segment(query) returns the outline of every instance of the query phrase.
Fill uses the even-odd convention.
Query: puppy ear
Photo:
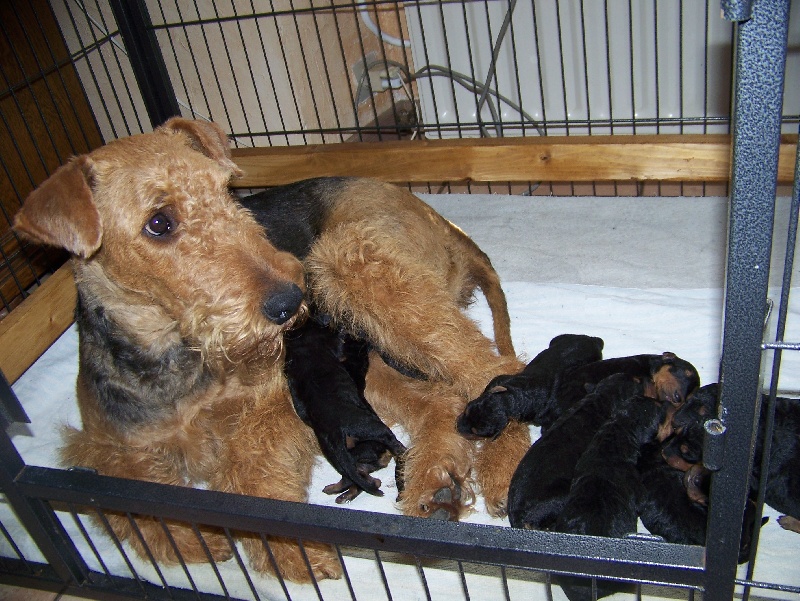
[[[196,120],[189,120],[179,117],[173,117],[165,122],[162,127],[170,130],[183,132],[188,136],[193,149],[216,161],[226,168],[230,170],[235,177],[240,177],[243,173],[239,167],[232,161],[228,137],[225,133],[216,123]]]
[[[63,248],[73,254],[86,259],[94,254],[102,243],[102,223],[93,199],[90,183],[92,176],[92,164],[87,156],[79,156],[59,168],[26,198],[22,207],[15,216],[14,229],[23,236],[35,242]]]

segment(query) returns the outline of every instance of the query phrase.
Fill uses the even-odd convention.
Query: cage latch
[[[725,437],[726,427],[721,420],[717,418],[713,418],[704,422],[703,456],[703,463],[706,468],[712,471],[718,471],[721,467],[725,444]]]

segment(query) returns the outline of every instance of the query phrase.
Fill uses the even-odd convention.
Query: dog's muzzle
[[[280,289],[269,297],[264,303],[262,307],[263,314],[271,321],[278,325],[282,325],[294,316],[300,307],[303,301],[303,292],[296,284],[290,283]]]

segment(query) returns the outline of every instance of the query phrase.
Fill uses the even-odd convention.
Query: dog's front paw
[[[449,472],[441,470],[431,470],[435,472],[443,472],[422,492],[415,495],[412,487],[406,488],[401,494],[399,499],[401,508],[405,514],[420,517],[453,521],[457,521],[474,501],[474,494],[470,485],[466,478],[456,476]]]
[[[304,542],[302,551],[296,542],[278,538],[268,538],[266,543],[272,556],[267,551],[262,540],[254,536],[244,541],[253,570],[264,573],[274,573],[276,564],[281,577],[293,582],[303,583],[328,579],[339,579],[342,574],[342,568],[334,549],[328,545],[311,541]]]
[[[421,513],[426,517],[443,520],[452,521],[456,521],[459,519],[461,510],[461,487],[455,480],[452,487],[443,487],[436,491],[429,500],[422,501],[419,508]]]
[[[141,558],[146,558],[151,555],[157,560],[170,565],[181,563],[191,564],[205,563],[211,560],[219,563],[230,559],[233,554],[229,540],[220,529],[209,527],[194,528],[187,524],[175,522],[160,522],[154,518],[144,517],[136,519],[136,527],[138,534],[133,533],[132,524],[127,518],[120,516],[110,516],[108,521],[120,539],[127,539],[131,546]]]
[[[508,515],[507,494],[504,494],[499,496],[484,495],[484,497],[487,513],[491,516],[497,518],[503,518]]]
[[[315,579],[317,580],[330,579],[339,579],[342,575],[342,567],[338,558],[332,547],[323,543],[311,542],[305,542],[304,548]]]

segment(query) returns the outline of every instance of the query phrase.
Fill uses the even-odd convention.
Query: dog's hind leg
[[[449,267],[427,265],[395,239],[391,224],[374,225],[362,221],[342,225],[322,235],[306,261],[313,298],[323,311],[357,335],[363,335],[381,352],[400,364],[420,372],[433,381],[442,381],[450,385],[467,400],[478,397],[491,377],[501,373],[516,373],[524,367],[514,356],[498,355],[494,345],[480,330],[476,323],[462,312],[465,271],[456,259],[446,261]]]
[[[475,462],[476,480],[485,500],[487,512],[494,517],[503,517],[507,515],[507,499],[511,479],[519,463],[531,445],[530,433],[527,425],[516,421],[511,421],[496,439],[479,441]]]

